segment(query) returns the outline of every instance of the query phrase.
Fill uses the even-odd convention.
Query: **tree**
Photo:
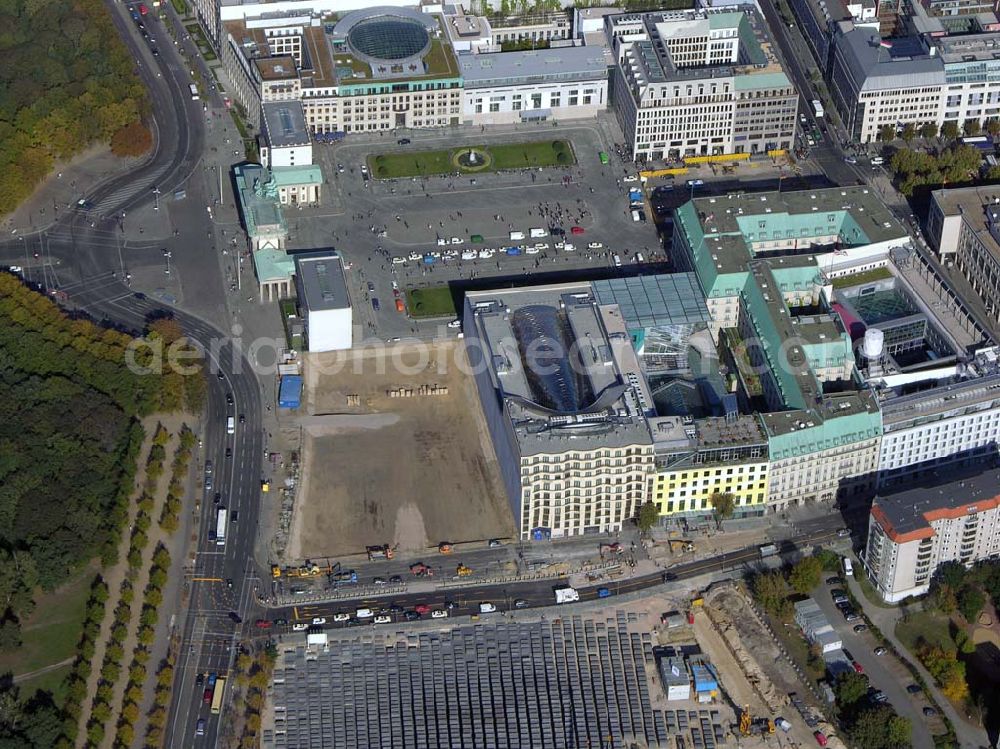
[[[979,118],[970,118],[965,121],[963,128],[965,135],[971,137],[979,135],[981,132],[981,124]]]
[[[947,121],[940,127],[940,133],[941,137],[947,140],[953,140],[957,138],[959,131],[958,124],[954,121]]]
[[[794,565],[789,575],[789,582],[795,591],[802,594],[807,594],[817,586],[820,582],[823,569],[821,561],[813,556],[804,558]]]
[[[966,581],[967,572],[965,568],[961,563],[954,561],[949,561],[941,564],[937,569],[934,575],[932,585],[937,586],[946,586],[956,591],[962,587]]]
[[[938,126],[934,123],[926,123],[920,126],[920,137],[927,139],[935,138],[938,133]]]
[[[840,674],[837,678],[834,690],[837,702],[842,710],[852,707],[867,696],[868,688],[868,681],[860,674],[853,671],[848,671]]]
[[[915,125],[912,123],[906,123],[903,128],[901,136],[904,141],[908,144],[915,138],[917,133]]]
[[[20,647],[22,642],[21,637],[21,629],[19,621],[13,618],[5,618],[0,625],[0,651],[9,651],[14,650]]]
[[[763,608],[773,615],[778,616],[783,611],[784,605],[787,601],[787,585],[781,573],[776,571],[766,571],[753,576],[750,582],[750,587],[754,596]]]
[[[121,157],[134,157],[143,155],[151,149],[153,141],[152,134],[149,128],[139,119],[118,128],[112,135],[110,143],[112,153]]]
[[[654,527],[658,521],[659,517],[659,510],[656,504],[651,501],[647,501],[641,506],[635,523],[641,532],[646,533]]]
[[[896,126],[887,123],[879,128],[878,139],[883,142],[890,142],[896,139]]]
[[[723,520],[731,518],[735,512],[736,502],[734,495],[728,492],[724,493],[716,492],[710,496],[710,502],[713,509],[718,520]]]
[[[959,590],[957,598],[959,610],[969,623],[975,623],[985,604],[985,596],[978,586],[969,584],[963,587]]]

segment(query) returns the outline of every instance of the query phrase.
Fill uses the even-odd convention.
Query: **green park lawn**
[[[407,309],[410,316],[414,318],[440,317],[447,316],[453,317],[457,314],[450,289],[446,285],[426,288],[412,288],[406,290]]]
[[[36,608],[30,617],[22,624],[22,646],[14,651],[0,654],[0,673],[9,673],[15,676],[32,672],[75,656],[78,642],[81,635],[86,605],[95,571],[93,566],[88,565],[55,591],[38,595]],[[38,689],[52,690],[58,699],[61,694],[61,683],[70,669],[70,664],[19,683],[23,697],[28,698]]]
[[[949,618],[940,612],[928,611],[915,611],[907,614],[905,619],[899,621],[896,626],[896,634],[899,639],[911,652],[915,651],[917,645],[921,640],[940,647],[946,651],[956,652],[957,648],[950,632]]]
[[[467,174],[537,167],[567,166],[576,162],[569,142],[561,140],[483,146],[473,146],[477,151],[487,153],[490,162],[478,169],[459,170],[453,158],[457,152],[467,151],[469,147],[428,151],[405,151],[372,155],[368,157],[368,165],[373,175],[378,178],[397,178],[454,173],[460,171]]]

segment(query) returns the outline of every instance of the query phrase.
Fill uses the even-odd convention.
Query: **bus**
[[[817,99],[810,101],[813,107],[815,118],[823,118],[825,113],[821,102]]]
[[[216,540],[217,546],[224,546],[226,542],[225,536],[227,524],[227,509],[224,507],[220,507],[217,516]]]
[[[199,100],[199,96],[197,86],[193,83],[189,85],[191,97],[192,100]]]
[[[225,678],[220,676],[217,679],[212,699],[211,708],[211,714],[216,715],[220,714],[224,696]]]

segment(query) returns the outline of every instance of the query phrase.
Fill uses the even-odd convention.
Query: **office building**
[[[463,123],[475,125],[511,124],[516,122],[591,118],[608,107],[608,61],[602,48],[581,46],[490,54],[459,55],[458,61],[464,86],[463,107]]]
[[[270,168],[281,167],[307,166],[313,164],[312,140],[306,125],[302,104],[298,101],[277,101],[264,104],[262,108],[262,129],[259,149],[262,166]],[[315,196],[301,202],[318,202],[318,187]]]
[[[612,305],[598,305],[588,283],[548,286],[469,293],[466,297],[463,328],[472,369],[508,496],[521,538],[553,537],[618,531],[626,520],[635,517],[647,494],[649,479],[655,468],[652,442],[645,416],[651,401],[619,309]]]
[[[921,478],[920,485],[876,497],[870,511],[865,560],[867,574],[878,593],[889,603],[928,592],[933,574],[942,563],[953,562],[970,565],[978,561],[1000,557],[1000,470],[974,468],[966,471],[941,471],[935,476]]]
[[[829,78],[831,95],[852,138],[864,142],[876,141],[883,126],[899,129],[907,124],[935,124],[939,129],[946,123],[952,123],[961,130],[969,119],[981,123],[1000,115],[1000,35],[995,32],[947,35],[946,29],[934,31],[932,22],[917,24],[928,28],[929,32],[883,40],[876,30],[858,27],[849,21],[840,23],[833,39],[834,48]]]
[[[743,412],[758,412],[767,441],[769,464],[767,479],[768,506],[775,511],[793,503],[824,500],[874,489],[881,423],[877,401],[857,376],[851,336],[832,307],[832,286],[822,268],[835,257],[868,256],[906,240],[906,232],[866,187],[759,194],[738,194],[694,199],[675,212],[673,248],[680,264],[696,273],[712,317],[711,329]]]
[[[978,298],[983,312],[994,326],[1000,324],[1000,188],[984,186],[937,190],[933,192],[928,218],[927,231],[930,244],[937,252],[943,264],[953,269],[968,285],[967,297]]]
[[[798,96],[775,54],[765,24],[753,5],[730,8],[610,15],[605,17],[605,31],[616,57],[612,86],[612,104],[633,157],[640,160],[665,159],[738,153],[761,154],[793,146]]]
[[[327,250],[294,253],[295,283],[300,311],[305,321],[306,347],[311,353],[347,349],[352,347],[353,330],[352,309],[343,261],[338,253]]]
[[[331,24],[312,14],[276,13],[227,21],[223,61],[234,83],[237,97],[252,119],[262,103],[273,100],[301,99],[306,124],[312,132],[366,132],[404,128],[436,127],[460,124],[462,105],[461,76],[455,56],[439,17],[406,8],[382,6],[349,12]]]

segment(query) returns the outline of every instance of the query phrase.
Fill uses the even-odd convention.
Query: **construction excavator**
[[[754,718],[751,714],[749,705],[745,705],[740,713],[739,720],[739,732],[741,736],[749,736],[757,734],[761,735],[774,734],[776,729],[775,723],[772,719],[761,717]]]

